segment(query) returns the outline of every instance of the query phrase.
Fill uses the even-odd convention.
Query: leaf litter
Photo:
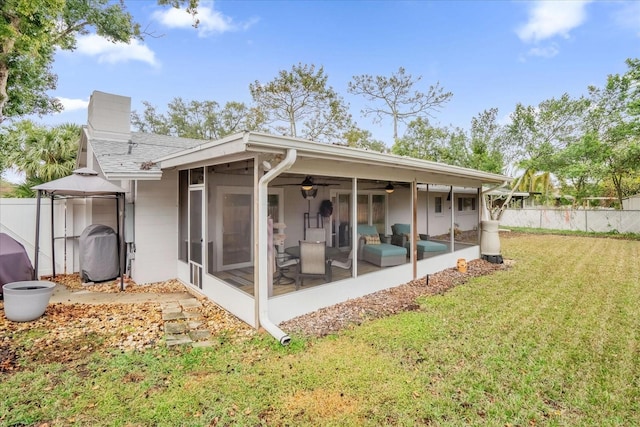
[[[67,363],[81,360],[95,352],[115,350],[126,351],[143,351],[161,344],[164,336],[164,324],[159,303],[98,304],[58,303],[49,304],[43,316],[34,321],[15,323],[0,315],[0,373],[20,370],[21,361],[39,361]],[[473,277],[489,274],[509,267],[512,263],[493,264],[483,260],[474,260],[467,263],[467,273],[461,273],[455,267],[415,280],[403,285],[346,301],[284,322],[279,325],[284,331],[304,337],[322,337],[369,320],[419,308],[417,298],[421,296],[441,294]],[[200,309],[205,326],[214,336],[244,340],[254,335],[255,331],[243,322],[205,297],[196,296],[202,305]],[[128,279],[124,293],[166,293],[185,292],[186,286],[176,279],[147,285],[138,285]],[[87,286],[82,284],[78,274],[58,275],[54,281],[72,290],[86,290]],[[120,292],[120,279],[90,286],[90,291],[113,293]],[[4,310],[4,302],[0,300],[0,309]]]

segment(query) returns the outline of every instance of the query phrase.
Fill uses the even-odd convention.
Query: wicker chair
[[[325,242],[300,241],[300,255],[298,267],[296,275],[296,291],[302,285],[303,277],[323,277],[327,282],[331,282],[331,260],[326,260],[326,247]]]

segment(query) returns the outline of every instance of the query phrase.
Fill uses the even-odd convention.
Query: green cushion
[[[377,235],[379,234],[375,226],[363,224],[359,224],[357,227],[357,233],[362,236],[367,235]]]
[[[418,251],[427,252],[435,252],[444,251],[447,249],[447,245],[437,242],[427,241],[421,240],[416,242]],[[406,251],[410,250],[410,241],[405,244]]]
[[[407,252],[405,248],[389,244],[383,244],[371,245],[364,245],[363,251],[378,255],[382,257],[389,256],[403,255],[406,256]]]
[[[394,224],[393,226],[394,232],[394,234],[402,235],[404,234],[408,234],[412,231],[411,230],[410,224]]]

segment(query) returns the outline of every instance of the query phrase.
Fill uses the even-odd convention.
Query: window
[[[458,211],[461,212],[466,212],[475,211],[476,209],[476,199],[473,197],[459,197],[458,200]]]
[[[434,209],[436,214],[442,214],[442,197],[440,196],[436,196],[434,202]]]
[[[386,194],[358,194],[357,199],[357,224],[370,224],[375,226],[379,233],[385,233],[386,223]]]
[[[190,185],[196,185],[203,184],[204,182],[204,169],[205,168],[201,167],[199,168],[191,169],[190,172]]]

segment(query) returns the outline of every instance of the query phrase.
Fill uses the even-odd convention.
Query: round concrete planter
[[[485,220],[481,222],[481,234],[480,251],[482,255],[496,256],[501,255],[501,247],[499,235],[499,221],[495,220]]]
[[[48,281],[20,281],[3,285],[4,305],[5,316],[10,320],[16,322],[25,322],[35,320],[42,316],[45,311],[56,284]]]

